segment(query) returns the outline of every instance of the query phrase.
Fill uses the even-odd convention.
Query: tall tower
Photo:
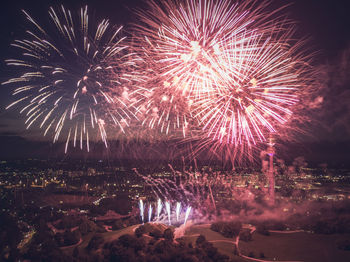
[[[275,203],[275,182],[274,171],[273,160],[275,152],[275,147],[274,149],[275,141],[272,134],[270,134],[269,138],[268,147],[267,151],[269,156],[269,168],[267,173],[269,188],[269,194],[270,202],[273,206]]]

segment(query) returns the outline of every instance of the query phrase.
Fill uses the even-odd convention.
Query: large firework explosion
[[[218,86],[216,84],[220,75],[222,63],[220,47],[226,44],[229,39],[235,38],[236,46],[240,45],[245,47],[257,34],[255,29],[250,31],[250,27],[259,26],[260,32],[270,32],[278,23],[267,23],[269,15],[258,13],[265,8],[266,4],[257,5],[254,1],[249,1],[244,4],[233,3],[229,1],[186,1],[182,2],[176,1],[161,2],[149,1],[149,9],[138,12],[140,24],[136,26],[135,37],[138,47],[149,67],[146,71],[150,76],[150,80],[146,87],[135,92],[139,111],[146,112],[147,116],[143,118],[149,122],[150,127],[159,127],[161,131],[168,133],[170,128],[181,129],[184,137],[190,121],[193,101],[209,97]]]
[[[226,46],[226,42],[234,37],[236,46],[250,42],[252,37],[266,32],[270,32],[281,26],[279,21],[268,21],[274,12],[269,14],[262,12],[268,3],[257,5],[255,1],[247,1],[243,3],[234,3],[230,0],[220,1],[174,1],[170,0],[165,2],[149,1],[149,9],[137,12],[141,23],[136,26],[137,39],[142,50],[146,55],[146,59],[152,66],[153,72],[160,76],[164,83],[175,83],[174,89],[178,89],[183,93],[198,98],[212,89],[217,77],[218,63],[220,63],[220,46]]]
[[[250,150],[259,143],[265,143],[270,133],[275,133],[292,118],[293,108],[298,102],[301,91],[308,82],[307,73],[310,68],[307,63],[309,58],[301,51],[304,41],[294,41],[295,23],[280,14],[280,9],[271,12],[268,1],[259,4],[255,1],[247,1],[243,3],[228,1],[170,1],[165,2],[153,1],[149,2],[149,9],[138,12],[141,24],[136,26],[137,42],[139,49],[150,68],[147,72],[151,75],[151,79],[145,88],[139,89],[136,93],[144,99],[137,99],[139,111],[146,112],[144,119],[148,121],[150,127],[159,127],[160,131],[168,133],[170,127],[182,130],[183,136],[190,134],[193,129],[201,128],[203,132],[195,132],[197,140],[203,141],[196,150],[207,149],[209,144],[210,151],[216,152],[226,147],[234,148],[233,156],[237,155],[238,151],[245,152]],[[155,77],[160,80],[154,81]]]
[[[101,139],[107,147],[107,125],[112,125],[123,131],[132,115],[127,106],[128,90],[125,85],[135,76],[129,72],[137,64],[138,58],[128,51],[128,47],[125,43],[125,37],[120,36],[122,28],[111,26],[108,20],[103,20],[97,24],[89,20],[87,7],[81,9],[77,17],[72,15],[71,11],[62,7],[57,10],[51,7],[49,11],[50,24],[42,28],[27,12],[23,11],[30,24],[35,29],[26,31],[27,37],[22,40],[15,40],[12,46],[17,48],[19,54],[18,58],[6,60],[7,65],[16,67],[19,73],[17,76],[5,82],[15,87],[13,94],[16,100],[7,107],[20,106],[20,113],[25,114],[26,119],[25,123],[27,129],[36,123],[43,130],[44,135],[52,132],[54,142],[58,141],[60,136],[64,136],[66,140],[65,152],[70,142],[75,146],[79,143],[82,150],[85,146],[89,152],[89,141]]]
[[[197,101],[196,114],[210,137],[223,143],[241,145],[247,143],[249,147],[251,143],[255,145],[257,140],[261,142],[266,141],[266,133],[275,133],[279,125],[285,124],[292,114],[292,108],[298,101],[297,91],[306,85],[304,75],[306,64],[297,54],[300,44],[289,45],[288,42],[290,34],[284,34],[277,39],[268,38],[260,47],[260,40],[253,44],[249,49],[243,48],[247,52],[243,55],[243,59],[237,63],[237,57],[235,48],[228,48],[222,53],[227,53],[223,58],[225,66],[220,74],[222,78],[217,82],[218,88],[214,89],[212,95]],[[241,48],[238,56],[242,56]]]

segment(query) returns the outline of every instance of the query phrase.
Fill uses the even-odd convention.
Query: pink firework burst
[[[240,4],[228,0],[220,1],[208,1],[197,0],[193,1],[172,1],[162,2],[150,1],[148,10],[139,11],[138,14],[142,23],[136,26],[140,47],[147,57],[153,71],[169,83],[176,81],[177,85],[173,87],[193,97],[197,98],[212,90],[217,79],[218,47],[234,36],[237,45],[250,41],[251,33],[257,29],[253,28],[259,26],[260,31],[271,31],[275,25],[268,22],[269,15],[261,11],[266,7],[266,3],[257,5],[255,1],[246,1]]]
[[[159,128],[160,132],[164,133],[168,135],[174,130],[181,130],[184,138],[186,136],[189,126],[193,124],[192,108],[193,100],[188,97],[182,92],[175,88],[176,83],[153,81],[155,82],[152,88],[145,89],[141,88],[137,90],[133,93],[134,103],[131,105],[136,108],[136,116],[142,121],[142,125],[152,129]]]
[[[152,124],[163,115],[167,120],[174,112],[173,119],[187,119],[181,123],[188,123],[188,116],[192,117],[191,131],[200,127],[204,133],[194,132],[204,139],[199,148],[207,148],[209,140],[213,151],[228,147],[236,148],[233,155],[237,155],[239,147],[243,151],[249,151],[260,142],[265,142],[270,133],[276,133],[287,124],[293,113],[293,109],[298,102],[301,91],[308,82],[306,76],[310,68],[307,62],[309,58],[301,51],[304,41],[294,41],[295,24],[280,13],[280,9],[268,11],[269,1],[263,1],[260,5],[255,1],[236,2],[228,1],[197,1],[169,1],[163,2],[151,1],[149,10],[138,12],[142,24],[137,27],[137,42],[149,66],[150,75],[156,76],[160,79],[156,88],[153,83],[139,92],[150,92],[159,98],[148,99],[149,95],[145,95],[148,104],[158,104],[156,112],[150,110],[146,111],[155,117]],[[185,100],[186,110],[173,110],[175,104],[179,109],[178,102],[168,103],[178,99]],[[171,123],[158,123],[162,130]]]
[[[268,3],[257,4],[254,0],[239,4],[228,0],[220,1],[207,1],[197,0],[195,1],[170,1],[164,2],[150,1],[148,9],[137,12],[142,24],[136,26],[135,40],[140,52],[149,66],[147,71],[151,79],[147,85],[136,92],[145,98],[145,105],[137,105],[138,109],[145,108],[143,111],[150,113],[150,126],[154,128],[156,121],[161,130],[168,132],[170,127],[182,129],[184,137],[191,113],[187,105],[191,106],[194,101],[206,99],[211,99],[212,95],[220,85],[218,83],[222,79],[223,67],[232,66],[224,63],[228,60],[223,60],[221,48],[227,46],[227,41],[235,40],[234,45],[244,48],[252,48],[250,43],[256,40],[257,36],[267,32],[271,34],[280,23],[275,21],[270,23],[268,18],[276,12],[269,13],[263,12]],[[160,96],[160,98],[149,98],[149,93]],[[154,77],[159,78],[158,83],[154,83]],[[244,57],[236,51],[240,60]],[[143,99],[136,98],[139,102]],[[161,123],[165,118],[166,122]]]
[[[238,48],[234,39],[223,49],[221,59],[221,70],[214,91],[208,96],[196,101],[194,107],[196,112],[194,117],[198,117],[209,137],[222,143],[240,145],[247,143],[248,147],[257,143],[266,141],[266,133],[276,133],[278,128],[285,124],[292,115],[293,107],[298,101],[298,93],[306,84],[305,72],[308,66],[300,52],[301,43],[291,44],[291,36],[293,32],[292,26],[279,34],[265,36],[257,35],[255,40],[250,42],[243,48]]]

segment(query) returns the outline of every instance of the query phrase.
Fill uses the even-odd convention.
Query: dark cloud
[[[18,136],[18,134],[14,132],[6,131],[4,132],[0,132],[0,137],[17,136]],[[1,128],[1,124],[0,126]]]

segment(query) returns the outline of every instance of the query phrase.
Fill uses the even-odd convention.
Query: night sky
[[[297,36],[305,36],[310,38],[308,49],[317,53],[314,57],[314,66],[325,72],[325,79],[323,83],[328,86],[319,95],[324,97],[323,107],[316,111],[312,117],[314,121],[307,127],[308,134],[300,140],[304,143],[305,154],[310,155],[310,159],[317,162],[324,162],[345,163],[350,162],[350,75],[350,1],[346,0],[272,0],[272,9],[282,6],[288,3],[292,3],[286,10],[291,18],[299,23],[298,27]],[[123,25],[127,28],[128,23],[137,22],[131,13],[131,9],[143,7],[144,2],[139,0],[120,0],[60,1],[38,0],[33,1],[21,0],[3,0],[0,9],[0,34],[1,38],[0,59],[0,82],[8,80],[10,72],[4,65],[4,60],[12,57],[13,51],[9,46],[14,39],[23,37],[26,29],[26,21],[21,11],[23,9],[29,12],[31,16],[41,21],[47,21],[47,11],[50,6],[57,6],[63,3],[68,8],[75,10],[87,4],[98,22],[101,18],[109,18],[112,23]],[[5,86],[1,86],[0,93],[0,142],[3,147],[0,153],[1,159],[8,156],[17,157],[22,157],[24,152],[30,152],[35,140],[42,139],[39,133],[34,130],[25,131],[23,118],[14,110],[5,111],[4,108],[11,102],[10,89]],[[51,136],[48,137],[47,144],[51,143]],[[295,146],[291,145],[292,152]]]

